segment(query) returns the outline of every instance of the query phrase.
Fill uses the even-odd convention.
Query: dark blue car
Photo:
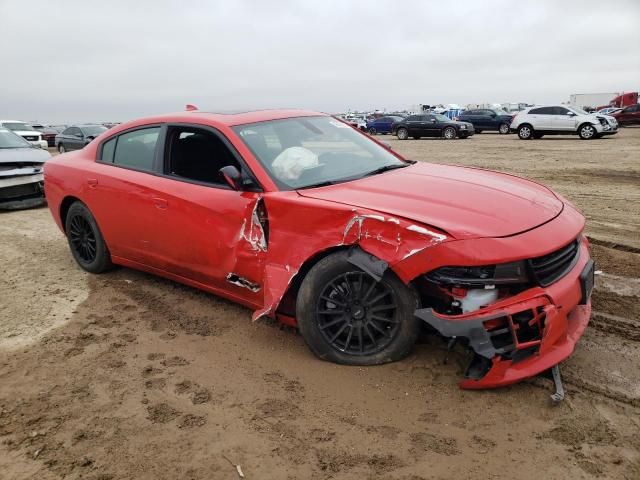
[[[502,134],[506,134],[510,132],[510,126],[513,116],[501,110],[495,109],[474,109],[465,111],[458,116],[458,120],[471,123],[473,124],[476,133],[480,133],[484,130],[491,131],[497,131]]]
[[[385,116],[374,120],[368,121],[366,125],[366,128],[369,134],[373,135],[378,134],[384,134],[391,133],[391,129],[392,125],[396,122],[402,121],[404,117],[398,116]]]

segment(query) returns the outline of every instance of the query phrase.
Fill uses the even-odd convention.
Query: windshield
[[[25,140],[21,137],[8,130],[0,129],[0,148],[6,149],[15,148],[31,148],[31,144]]]
[[[97,136],[106,131],[107,131],[107,128],[103,126],[85,126],[81,127],[81,129],[86,136]]]
[[[3,127],[4,127],[10,130],[19,131],[35,131],[35,129],[29,125],[24,123],[20,123],[16,122],[17,123],[3,123]]]
[[[405,167],[411,164],[400,160],[386,149],[348,125],[329,117],[322,116],[284,119],[237,126],[233,128],[281,190],[291,190],[347,181],[382,172],[388,169]]]
[[[570,109],[570,110],[579,115],[590,115],[587,112],[577,107],[573,107],[573,105]]]

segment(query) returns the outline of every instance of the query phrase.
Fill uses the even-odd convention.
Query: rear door
[[[530,110],[527,116],[534,129],[539,130],[553,130],[552,120],[553,116],[553,107],[538,107]]]
[[[145,265],[155,266],[153,219],[157,207],[155,200],[157,193],[154,189],[155,171],[158,155],[157,147],[163,131],[161,125],[152,125],[126,131],[101,143],[98,149],[98,158],[87,173],[86,180],[86,201],[95,217],[104,235],[112,255]]]
[[[422,129],[422,115],[410,115],[405,121],[410,136],[420,136]]]
[[[477,120],[476,120],[478,124],[480,129],[484,130],[488,130],[495,129],[493,112],[487,109],[478,110]]]

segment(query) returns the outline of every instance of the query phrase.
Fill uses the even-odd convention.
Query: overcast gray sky
[[[352,109],[402,109],[418,103],[522,102],[565,102],[572,93],[636,91],[640,88],[640,1],[484,1],[439,0],[435,1],[230,0],[224,1],[102,1],[0,0],[0,117],[55,122],[126,120],[150,114],[182,110],[187,102],[214,111],[251,108],[296,107],[336,112]]]

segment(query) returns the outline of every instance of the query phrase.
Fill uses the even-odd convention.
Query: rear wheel
[[[406,128],[402,127],[400,128],[398,128],[396,134],[398,139],[401,140],[406,140],[408,137],[408,131]]]
[[[584,140],[588,140],[594,138],[597,132],[594,126],[590,124],[583,124],[579,129],[579,134],[580,138]]]
[[[346,250],[324,258],[313,267],[303,281],[297,298],[296,313],[300,331],[308,346],[319,358],[343,364],[356,365],[374,365],[401,359],[410,352],[418,336],[420,324],[413,314],[418,302],[413,292],[388,270],[379,282],[348,261]]]
[[[520,139],[524,140],[528,140],[532,138],[533,136],[533,129],[531,126],[527,125],[521,125],[518,129],[518,135]]]
[[[475,133],[477,134],[481,134],[482,132],[482,130],[476,130]]]
[[[376,133],[377,133],[375,128],[373,127],[372,127],[368,129],[368,133],[371,135],[376,135]]]
[[[501,124],[500,123],[499,129],[500,130],[498,130],[500,134],[508,134],[509,132],[509,125],[505,123]]]
[[[455,128],[451,127],[446,127],[443,132],[443,137],[448,140],[455,139],[456,137],[456,132]]]
[[[89,272],[94,273],[101,273],[113,267],[110,255],[103,237],[93,216],[87,207],[82,202],[76,202],[71,205],[68,211],[65,221],[65,230],[70,248],[73,256],[80,267]]]
[[[60,143],[58,147],[59,154],[60,152],[61,154],[66,152],[66,150],[64,146],[64,144]]]

